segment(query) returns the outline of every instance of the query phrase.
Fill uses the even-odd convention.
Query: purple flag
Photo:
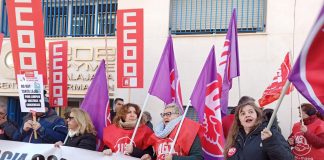
[[[105,61],[103,60],[102,60],[92,81],[88,89],[84,99],[81,105],[81,108],[87,112],[92,120],[97,132],[97,136],[101,141],[103,137],[103,130],[105,126],[106,128],[107,116],[108,112],[109,114],[109,101],[108,86],[107,82],[106,73]]]
[[[180,81],[178,77],[178,73],[175,59],[174,54],[172,38],[173,37],[169,36],[164,49],[158,66],[151,84],[149,91],[148,91],[150,94],[155,96],[162,100],[165,104],[176,103],[179,107],[180,110],[183,114],[183,108],[181,92]]]
[[[198,79],[195,86],[192,94],[190,98],[192,104],[196,111],[198,115],[199,121],[201,123],[203,136],[201,137],[201,141],[202,147],[204,154],[204,159],[208,160],[223,159],[224,143],[224,137],[222,125],[221,120],[221,113],[219,97],[220,97],[219,91],[220,85],[218,82],[217,77],[216,62],[215,57],[214,46],[213,46],[206,61]]]
[[[324,71],[324,32],[324,6],[322,6],[321,12],[310,33],[306,40],[302,50],[298,58],[293,67],[293,69],[289,77],[289,79],[294,85],[299,92],[311,103],[315,106],[322,115],[324,115],[324,75],[323,77]]]
[[[221,57],[221,61],[219,65],[219,73],[222,78],[222,85],[221,98],[220,103],[221,101],[222,114],[225,115],[227,114],[228,100],[228,93],[232,86],[232,79],[236,77],[240,76],[239,60],[238,45],[237,35],[236,14],[236,10],[234,7],[232,14],[230,22],[228,28],[228,30]]]

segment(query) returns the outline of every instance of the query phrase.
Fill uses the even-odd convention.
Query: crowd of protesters
[[[302,104],[299,109],[300,113],[301,121],[294,125],[290,136],[285,140],[282,134],[276,117],[270,129],[265,128],[268,124],[273,111],[272,109],[260,109],[253,98],[248,96],[243,96],[236,107],[232,110],[230,114],[222,118],[223,129],[226,140],[226,144],[224,147],[224,158],[230,160],[240,160],[245,159],[254,160],[277,160],[308,159],[319,160],[324,154],[324,125],[323,118],[316,109],[315,107],[308,103]],[[141,110],[139,105],[132,103],[128,103],[124,104],[124,100],[120,98],[115,98],[114,105],[109,118],[112,123],[103,130],[103,139],[104,147],[100,150],[104,155],[108,156],[118,152],[145,160],[157,159],[160,160],[183,160],[204,159],[200,138],[201,125],[191,119],[185,118],[179,136],[174,146],[174,150],[171,155],[169,150],[178,129],[182,116],[179,111],[179,107],[175,104],[167,104],[161,116],[162,120],[154,128],[151,122],[152,118],[149,112],[144,111],[142,119],[139,119]],[[5,103],[0,102],[0,140],[11,140],[32,143],[43,143],[54,144],[54,147],[66,146],[79,148],[96,151],[97,133],[90,117],[86,111],[75,107],[65,114],[65,120],[57,115],[56,111],[50,107],[48,102],[45,102],[46,109],[46,113],[36,113],[37,118],[35,122],[30,113],[24,117],[22,125],[19,127],[9,119]],[[138,120],[140,124],[133,140],[132,137]]]

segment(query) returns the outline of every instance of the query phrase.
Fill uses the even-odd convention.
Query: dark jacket
[[[14,133],[17,131],[17,126],[14,124],[16,123],[14,123],[9,120],[7,120],[7,121],[0,125],[0,139],[3,140],[12,140],[13,138]]]
[[[266,124],[264,123],[258,127],[253,131],[247,135],[245,135],[244,129],[240,129],[239,133],[236,139],[235,148],[236,150],[233,155],[228,157],[228,160],[293,160],[294,158],[289,146],[282,135],[278,132],[277,128],[271,128],[272,136],[269,138],[262,141],[261,138],[261,132],[265,127],[266,129]]]
[[[152,129],[153,132],[153,123],[152,125],[151,121],[147,121],[146,123],[146,127],[147,126],[151,129]]]
[[[152,157],[153,157],[154,152],[152,146],[150,146],[144,150],[142,150],[139,148],[133,146],[133,151],[130,155],[130,156],[138,158],[141,158],[143,155],[148,154]],[[111,149],[106,145],[105,144],[103,150],[107,149]]]
[[[153,150],[152,146],[148,147],[147,149],[143,150],[139,149],[141,148],[133,147],[133,151],[130,155],[130,156],[138,158],[141,158],[143,155],[148,154],[151,156],[152,156],[154,151]]]
[[[85,134],[72,137],[68,137],[68,138],[64,146],[67,146],[79,148],[96,151],[96,136],[93,134],[89,133],[85,133]]]
[[[203,155],[202,150],[202,148],[200,140],[198,136],[196,136],[194,141],[193,142],[189,152],[189,155],[187,156],[175,156],[177,155],[172,156],[172,160],[202,160],[204,159],[202,155]]]
[[[47,111],[43,116],[38,117],[38,122],[39,122],[41,126],[37,131],[37,135],[38,135],[37,139],[34,139],[33,131],[31,128],[29,131],[25,132],[23,129],[24,123],[23,124],[18,131],[16,131],[13,137],[13,140],[18,141],[34,143],[51,143],[53,144],[58,141],[62,141],[63,142],[67,134],[67,128],[63,119],[57,115],[55,111],[53,109],[49,109],[48,113]],[[26,118],[24,122],[25,122],[29,119],[27,118]]]
[[[110,111],[110,117],[111,123],[112,123],[115,116],[116,116],[116,112],[112,109]]]

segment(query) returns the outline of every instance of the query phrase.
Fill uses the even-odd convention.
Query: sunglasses
[[[75,118],[73,117],[70,116],[66,117],[66,120],[71,120]]]
[[[169,117],[173,114],[179,114],[177,113],[171,112],[168,112],[164,113],[160,113],[160,115],[163,119],[165,116]]]

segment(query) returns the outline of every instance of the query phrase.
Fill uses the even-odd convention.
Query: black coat
[[[85,133],[85,134],[72,137],[68,137],[68,138],[64,146],[67,146],[79,148],[91,150],[95,151],[96,149],[96,136],[92,134],[88,133]]]
[[[253,131],[247,135],[245,135],[244,129],[240,129],[240,131],[236,139],[235,147],[236,151],[233,155],[228,157],[228,160],[293,160],[294,158],[292,153],[288,144],[282,135],[278,131],[276,128],[271,128],[272,136],[269,138],[262,141],[261,138],[261,131],[266,127],[266,123],[258,127]]]
[[[7,120],[7,121],[0,125],[0,140],[12,140],[13,138],[14,133],[18,130],[16,124],[13,122],[9,120]]]

